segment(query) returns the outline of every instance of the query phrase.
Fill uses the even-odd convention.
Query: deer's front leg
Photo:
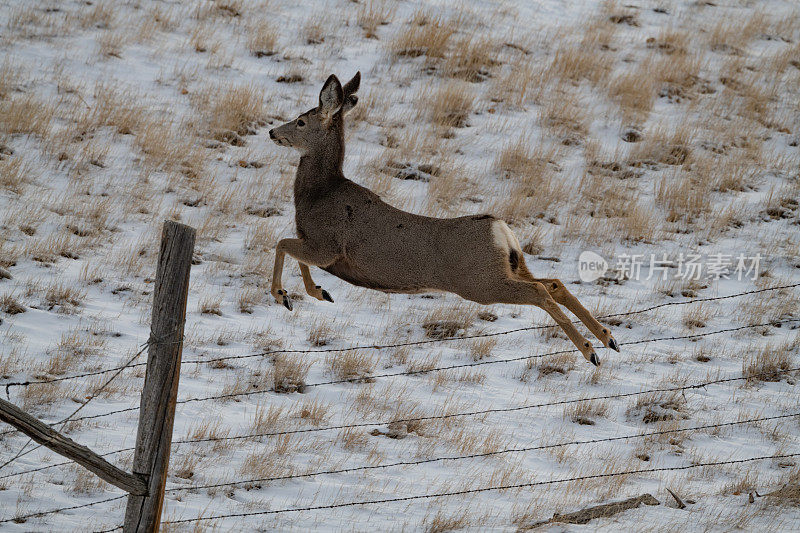
[[[282,287],[282,273],[285,254],[288,254],[300,262],[304,283],[309,294],[316,297],[309,289],[309,283],[313,289],[319,289],[319,294],[322,300],[327,292],[313,284],[307,265],[328,266],[336,260],[335,254],[327,253],[310,246],[299,239],[283,239],[276,245],[274,271],[271,292],[276,301],[283,304],[287,309],[292,310],[292,304],[287,292]],[[302,272],[304,267],[307,272]],[[333,301],[329,294],[328,298]]]

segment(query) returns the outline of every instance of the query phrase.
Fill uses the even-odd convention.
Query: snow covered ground
[[[223,399],[180,403],[173,440],[193,440],[363,424],[370,426],[174,445],[168,489],[468,455],[476,457],[166,493],[164,516],[164,530],[512,530],[580,509],[649,492],[662,503],[578,524],[551,524],[542,530],[787,530],[800,528],[798,499],[777,495],[749,499],[800,482],[798,457],[771,458],[800,453],[798,416],[743,422],[798,413],[799,340],[800,287],[658,309],[605,320],[622,346],[621,354],[600,347],[601,368],[594,369],[576,352],[535,357],[573,347],[556,328],[468,338],[553,322],[539,308],[473,305],[451,295],[387,295],[351,286],[315,268],[312,273],[337,303],[305,298],[298,268],[288,259],[283,281],[296,303],[291,313],[269,296],[274,244],[293,233],[292,181],[297,155],[270,142],[266,131],[315,105],[322,82],[333,72],[344,81],[361,70],[360,104],[348,117],[345,174],[398,207],[438,217],[491,212],[506,219],[519,237],[534,276],[560,278],[596,316],[800,283],[800,8],[792,1],[649,2],[327,1],[77,2],[0,0],[0,384],[60,377],[120,366],[146,341],[161,224],[168,217],[198,228],[183,359],[194,361],[280,350],[314,350],[183,365],[178,400],[226,395]],[[40,447],[0,468],[0,529],[11,531],[103,530],[121,525],[126,499],[35,517],[26,515],[99,501],[123,494],[74,464],[17,475],[64,459]],[[109,378],[106,374],[51,384],[9,387],[9,400],[49,423],[65,418]],[[129,411],[66,424],[65,433],[101,454],[134,446],[138,412]],[[145,367],[127,369],[79,412],[82,417],[138,406]],[[262,512],[511,486],[525,486],[387,503],[269,514]],[[757,457],[765,460],[535,485],[545,481]],[[609,267],[600,279],[580,282],[578,257],[586,250],[599,254]],[[752,378],[687,389],[581,402],[569,400],[664,389],[741,376]],[[395,374],[478,362],[475,366],[284,390],[358,375]],[[0,466],[17,454],[29,440],[17,432],[0,435]],[[325,352],[355,346],[432,340],[444,334],[467,338],[387,349]],[[661,435],[506,453],[492,452],[655,432]],[[113,463],[130,469],[132,451],[108,455]],[[538,405],[549,405],[469,416],[443,415]],[[698,280],[685,274],[691,256],[702,269]],[[652,271],[650,259],[670,261],[674,268]],[[730,422],[735,425],[678,432],[673,430]],[[428,420],[388,425],[390,420],[420,417]],[[688,503],[678,510],[667,488]],[[664,336],[685,338],[627,345]]]

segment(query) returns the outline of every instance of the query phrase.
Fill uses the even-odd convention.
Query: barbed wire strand
[[[698,463],[675,467],[665,467],[631,470],[534,482],[478,488],[474,489],[382,499],[295,508],[235,513],[206,517],[165,521],[161,524],[174,524],[217,520],[222,519],[294,512],[300,512],[347,507],[418,500],[495,491],[515,489],[558,484],[593,479],[597,479],[636,474],[686,470],[714,466],[740,464],[770,459],[780,459],[800,456],[798,453],[753,457],[744,459]],[[127,497],[127,494],[86,504],[39,512],[8,519],[0,520],[0,523],[23,520],[34,517],[39,517],[60,512],[101,504]],[[99,533],[115,531],[123,526],[118,526]]]
[[[205,442],[211,442],[277,436],[335,430],[382,426],[393,424],[438,420],[461,417],[482,415],[506,412],[513,412],[537,408],[566,405],[577,403],[600,400],[616,399],[651,394],[677,392],[703,388],[710,385],[768,377],[794,372],[800,372],[800,367],[785,369],[779,369],[742,376],[718,379],[690,385],[653,389],[624,393],[561,400],[503,408],[494,408],[464,412],[395,419],[388,421],[369,423],[361,423],[313,428],[222,437],[211,437],[182,441],[175,441],[174,444]]]
[[[67,465],[74,464],[74,461],[69,460],[44,466],[13,473],[0,476],[0,480],[13,477],[21,476],[26,474],[38,472],[40,471]],[[129,451],[134,451],[135,447],[129,447],[108,452],[103,454],[99,454],[100,457],[105,457],[112,455]]]
[[[77,505],[68,507],[64,507],[47,511],[43,511],[19,516],[12,518],[0,520],[0,523],[17,522],[23,522],[30,518],[40,517],[65,511],[78,509],[106,503],[128,497],[128,494],[121,495],[85,504]]]
[[[639,469],[550,480],[517,484],[486,487],[447,492],[353,502],[349,502],[317,506],[236,513],[197,518],[166,521],[162,524],[174,524],[216,520],[228,518],[310,511],[367,505],[392,503],[479,493],[542,486],[627,475],[672,471],[678,471],[715,466],[740,464],[770,459],[780,459],[800,456],[800,452],[789,454],[778,454],[767,456],[752,457],[744,459],[698,463],[675,467],[664,467],[645,469]]]
[[[281,349],[251,354],[204,359],[186,360],[184,364],[204,364],[237,359],[249,358],[286,353],[322,353],[341,352],[368,349],[388,349],[470,339],[501,336],[526,331],[544,330],[557,327],[556,323],[551,325],[529,326],[496,332],[438,338],[415,341],[409,341],[384,345],[371,344],[354,346],[343,348],[294,350],[296,349]],[[597,319],[615,318],[643,313],[664,307],[728,299],[770,291],[796,287],[800,287],[799,283],[749,291],[720,297],[697,298],[680,302],[668,302],[633,311],[598,316]],[[573,320],[572,324],[579,324],[580,320]]]
[[[367,349],[388,349],[436,343],[506,335],[526,331],[544,330],[558,326],[552,325],[530,326],[497,332],[439,338],[382,345],[375,344],[359,345],[343,348],[315,349],[279,349],[249,354],[228,356],[206,359],[183,360],[180,364],[205,364],[227,360],[259,357],[273,355],[295,353],[323,353],[342,352]],[[771,291],[800,287],[800,283],[795,283],[715,297],[698,298],[677,302],[668,302],[633,311],[598,316],[597,319],[615,318],[643,313],[665,307],[721,300],[734,298]],[[10,387],[52,383],[109,373],[120,369],[146,366],[146,362],[122,367],[117,367],[48,379],[11,382],[0,385],[5,386],[8,397]],[[577,319],[573,323],[581,323]]]
[[[388,421],[331,426],[274,432],[269,432],[219,437],[209,437],[196,439],[176,440],[171,443],[174,445],[248,439],[335,430],[383,426],[394,424],[454,418],[458,417],[473,416],[503,412],[512,412],[537,408],[563,405],[600,400],[615,399],[650,394],[676,392],[702,388],[710,385],[768,377],[800,371],[800,367],[795,368],[779,369],[742,376],[719,379],[685,386],[644,390],[640,391],[600,396],[576,398],[504,408],[496,408],[457,413],[398,419]],[[5,475],[0,480],[69,464],[72,461],[58,463]],[[104,456],[135,450],[131,447],[108,452]]]
[[[306,388],[349,383],[357,383],[381,378],[416,375],[457,369],[468,368],[493,364],[500,364],[542,358],[555,355],[572,353],[577,352],[576,348],[567,349],[511,358],[484,360],[467,363],[463,363],[431,368],[380,374],[366,375],[361,377],[333,380],[303,385]],[[727,328],[706,333],[677,336],[669,336],[618,343],[620,347],[670,340],[679,340],[694,339],[724,333],[730,333],[746,329],[790,323],[800,322],[800,319],[789,319],[783,321],[779,321]],[[252,391],[230,393],[211,396],[178,400],[176,404],[184,404],[196,402],[243,397],[272,392],[272,389],[261,389]],[[132,407],[108,413],[101,416],[106,416],[138,409],[138,407]],[[94,418],[93,416],[83,418]]]
[[[576,352],[578,350],[573,348],[531,355],[504,359],[481,360],[476,362],[456,364],[447,366],[374,375],[307,384],[303,387],[316,387],[336,384],[355,383],[381,378],[420,374],[493,364],[497,364],[528,360]],[[653,338],[619,343],[619,346],[628,346],[668,340],[683,340],[700,338],[723,333],[728,333],[747,329],[800,322],[800,318],[770,322],[736,327],[697,334]],[[273,392],[273,389],[260,389],[250,391],[222,394],[204,397],[190,398],[176,401],[176,405],[198,402],[243,397]],[[138,406],[130,407],[76,418],[75,421],[94,419],[140,410]]]
[[[557,448],[573,445],[593,444],[625,440],[709,429],[719,428],[783,419],[800,416],[800,412],[789,414],[779,415],[722,423],[667,430],[663,430],[620,436],[572,441],[527,447],[515,448],[465,455],[440,457],[411,461],[403,461],[385,464],[363,466],[273,477],[251,479],[212,484],[171,487],[165,489],[170,492],[198,490],[254,483],[267,482],[345,473],[378,469],[392,468],[398,466],[413,466],[444,461],[454,461],[487,457],[511,453],[517,453]]]

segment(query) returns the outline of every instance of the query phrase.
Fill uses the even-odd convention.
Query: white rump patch
[[[513,249],[517,251],[522,258],[522,251],[518,240],[506,223],[500,220],[495,220],[492,224],[492,230],[494,242],[506,255]]]

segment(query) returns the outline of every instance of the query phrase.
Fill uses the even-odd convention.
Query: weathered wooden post
[[[133,474],[142,477],[148,488],[147,496],[129,495],[124,525],[124,533],[158,532],[168,467],[182,352],[182,346],[191,263],[195,239],[195,230],[188,226],[167,220],[164,224],[153,297],[153,304],[146,375],[141,396],[139,421],[133,467]]]

